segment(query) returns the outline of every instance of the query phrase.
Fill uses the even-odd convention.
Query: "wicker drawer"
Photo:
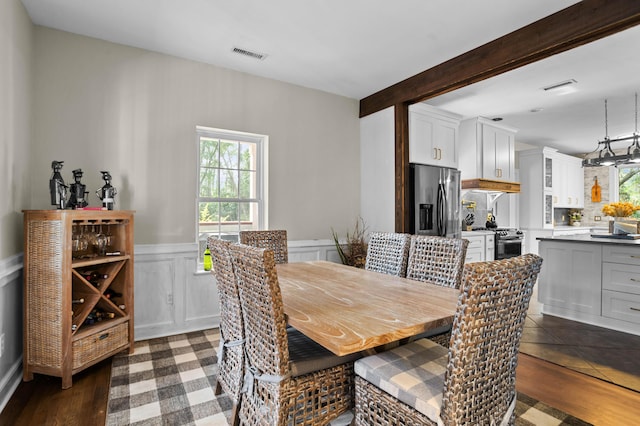
[[[631,294],[605,290],[603,290],[602,309],[602,316],[630,322],[640,324],[640,295]]]
[[[114,326],[99,333],[93,334],[73,342],[73,369],[81,367],[101,357],[106,354],[118,349],[125,347],[129,342],[128,337],[128,321]]]

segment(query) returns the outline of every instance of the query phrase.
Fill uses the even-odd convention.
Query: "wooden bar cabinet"
[[[61,377],[63,390],[72,386],[72,375],[117,353],[126,350],[133,354],[134,344],[134,272],[133,239],[134,217],[132,211],[82,210],[24,210],[24,337],[23,380],[30,381],[35,373]]]

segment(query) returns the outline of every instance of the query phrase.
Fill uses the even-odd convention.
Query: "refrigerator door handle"
[[[445,184],[439,183],[438,187],[437,220],[437,227],[438,235],[442,236],[446,236],[446,199],[447,197],[444,185]]]

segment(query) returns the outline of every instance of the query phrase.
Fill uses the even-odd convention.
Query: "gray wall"
[[[29,171],[27,166],[31,136],[31,99],[32,25],[20,1],[16,0],[3,0],[0,4],[0,259],[22,252],[22,217],[21,210],[27,207],[29,176]]]
[[[359,214],[359,124],[357,100],[186,60],[36,26],[34,72],[35,116],[31,158],[32,180],[31,205],[35,208],[49,208],[48,181],[51,175],[51,160],[64,160],[63,178],[70,181],[72,169],[82,168],[85,173],[83,180],[91,191],[91,205],[100,204],[94,192],[102,185],[99,170],[110,170],[118,193],[116,198],[117,208],[136,210],[136,244],[195,242],[196,124],[269,135],[269,228],[287,228],[291,240],[331,238],[331,227],[342,229],[352,226]]]
[[[31,106],[32,38],[33,28],[20,0],[1,0],[0,5],[0,335],[4,336],[4,352],[0,358],[0,410],[4,405],[21,379],[22,337],[22,210],[28,206],[29,176],[28,161],[31,136]]]
[[[70,183],[73,169],[83,168],[92,206],[100,204],[94,192],[103,184],[99,170],[110,170],[117,190],[117,208],[137,210],[135,242],[142,261],[151,256],[155,261],[164,256],[169,263],[177,261],[167,254],[194,247],[188,261],[181,260],[182,274],[169,276],[172,294],[187,305],[175,307],[173,303],[154,307],[155,311],[172,315],[168,326],[161,330],[153,328],[158,322],[151,322],[148,329],[158,334],[199,324],[215,325],[216,299],[211,290],[211,276],[195,275],[195,254],[196,124],[269,135],[269,227],[288,229],[290,240],[330,240],[332,227],[337,230],[350,229],[359,215],[360,189],[358,101],[281,82],[32,25],[20,0],[0,0],[0,333],[5,335],[5,351],[0,358],[0,410],[21,380],[22,342],[22,209],[51,209],[48,188],[52,160],[64,160],[63,177]],[[206,315],[187,309],[190,300],[200,300]],[[136,305],[145,298],[136,294]],[[136,258],[136,268],[144,271]]]

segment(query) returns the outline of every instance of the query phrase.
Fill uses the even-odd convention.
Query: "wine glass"
[[[94,228],[94,232],[93,243],[95,252],[100,256],[105,256],[107,247],[107,237],[102,231],[102,225],[99,225],[99,229],[97,233],[95,233],[95,225]]]

